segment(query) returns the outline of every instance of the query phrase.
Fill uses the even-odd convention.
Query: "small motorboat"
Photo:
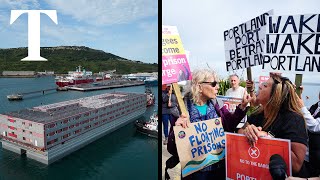
[[[159,114],[155,113],[154,114],[150,116],[150,120],[147,122],[136,121],[135,124],[137,128],[137,131],[141,133],[149,136],[154,138],[158,138],[158,115]]]
[[[9,101],[14,100],[22,100],[23,99],[23,95],[21,94],[13,94],[11,95],[7,95],[8,100],[11,100]]]

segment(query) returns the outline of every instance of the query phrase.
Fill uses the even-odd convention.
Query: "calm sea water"
[[[0,142],[0,180],[17,180],[21,179],[25,180],[46,179],[66,179],[70,180],[74,179],[78,180],[95,179],[157,179],[158,175],[158,140],[150,138],[137,132],[133,122],[126,126],[112,133],[105,136],[81,149],[58,161],[48,166],[31,159],[24,157],[10,151],[2,149]],[[45,96],[41,92],[34,94],[26,95],[22,101],[8,101],[6,95],[17,93],[29,92],[46,89],[55,88],[54,77],[43,77],[41,78],[0,78],[0,113],[38,106],[42,104],[48,104],[73,99],[105,93],[117,91],[126,92],[135,92],[144,93],[145,87],[141,86],[86,92],[71,91],[61,92],[53,91],[45,92]],[[141,119],[146,121],[158,106],[147,107],[147,111]],[[158,87],[153,87],[153,91],[158,98]],[[158,104],[157,98],[155,103]]]

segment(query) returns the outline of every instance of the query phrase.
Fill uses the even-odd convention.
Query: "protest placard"
[[[271,77],[267,76],[259,76],[259,85],[261,85],[261,83],[265,82]]]
[[[320,14],[310,14],[308,15],[302,15],[270,16],[268,17],[267,26],[265,53],[262,69],[266,69],[272,71],[288,71],[293,72],[300,74],[303,72],[320,72],[320,20],[319,22]]]
[[[286,173],[289,177],[292,173],[291,166],[291,151],[290,140],[281,139],[273,138],[260,138],[253,148],[249,145],[248,140],[244,135],[231,133],[226,133],[226,175],[227,179],[256,179],[273,180],[269,171],[269,165],[270,157],[275,154],[279,154],[284,160],[288,168],[287,169]]]
[[[184,177],[202,169],[208,166],[218,162],[225,157],[225,139],[224,128],[223,130],[221,119],[217,118],[218,119],[213,119],[191,123],[188,128],[183,128],[180,126],[174,126],[175,138],[182,172],[182,176]]]
[[[186,54],[183,47],[177,28],[178,27],[172,26],[162,26],[162,84],[165,84],[174,83],[187,80],[191,80],[191,74]]]
[[[265,45],[265,41],[266,27],[268,16],[273,14],[273,10],[271,10],[246,22],[232,28],[224,31],[224,43],[225,51],[226,67],[227,71],[248,68],[248,67],[261,65],[263,62],[263,50]]]
[[[241,104],[243,99],[239,98],[230,97],[226,96],[222,96],[218,95],[216,99],[219,104],[219,105],[220,107],[225,106],[228,111],[232,113],[234,113],[236,109],[236,107],[240,104]],[[241,128],[243,126],[247,119],[247,114],[240,122],[237,127],[237,128]],[[222,103],[222,106],[220,106],[221,105]]]

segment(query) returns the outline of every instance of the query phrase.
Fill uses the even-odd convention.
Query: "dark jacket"
[[[171,95],[171,107],[168,106],[169,96],[168,91],[164,90],[166,91],[162,91],[162,114],[169,114],[176,118],[177,118],[181,115],[180,114],[178,107],[178,102],[175,94],[173,92]]]
[[[310,107],[309,111],[311,114],[312,116],[313,114],[316,110],[318,107],[318,103],[320,102],[318,102],[314,104]],[[316,116],[313,117],[316,118],[320,117],[320,110],[316,115]]]

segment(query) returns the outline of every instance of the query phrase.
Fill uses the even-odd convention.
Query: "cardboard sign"
[[[284,160],[288,168],[286,173],[289,177],[291,174],[291,151],[290,140],[280,139],[274,138],[270,139],[264,138],[260,138],[253,148],[250,146],[247,139],[244,135],[231,133],[226,133],[226,175],[227,179],[256,179],[273,180],[269,171],[269,161],[270,157],[274,154],[279,154]]]
[[[189,128],[183,128],[180,126],[174,126],[174,131],[178,153],[181,165],[182,175],[184,177],[202,169],[208,166],[218,162],[225,157],[225,139],[224,128],[223,130],[221,119],[217,118],[218,119],[213,119],[191,123]]]
[[[225,51],[226,67],[227,71],[248,68],[248,67],[261,65],[263,62],[263,52],[265,44],[266,24],[267,24],[268,16],[273,14],[273,10],[271,10],[246,22],[225,31],[224,32],[224,43]]]
[[[192,77],[187,58],[186,53],[184,50],[177,28],[174,26],[162,26],[162,84],[166,84],[178,82],[187,80],[191,80]]]
[[[271,77],[267,76],[259,76],[259,85],[261,85],[261,83],[268,81],[268,79]]]
[[[240,104],[241,104],[243,99],[239,98],[230,97],[226,96],[222,96],[218,95],[217,98],[218,103],[220,101],[224,102],[223,103],[223,107],[224,105],[228,111],[233,113],[234,111],[235,113],[236,106]]]
[[[320,24],[319,17],[320,19],[320,14],[308,14],[310,15],[280,16],[270,16],[268,22],[267,26],[266,43],[265,55],[263,64],[262,68],[272,71],[290,71],[299,74],[302,72],[320,72],[320,33]]]

